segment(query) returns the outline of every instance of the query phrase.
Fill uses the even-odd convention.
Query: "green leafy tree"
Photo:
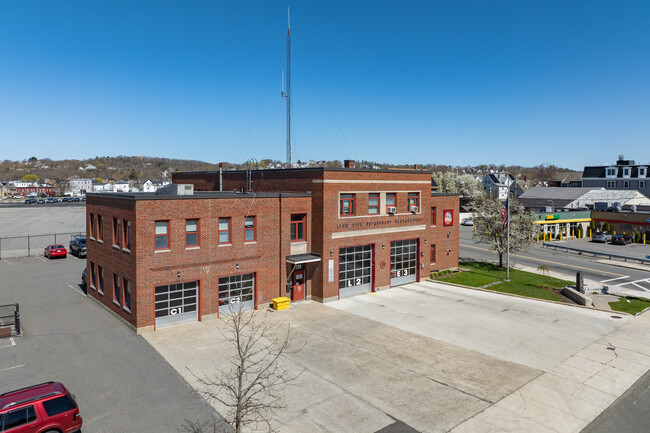
[[[507,230],[503,223],[502,212],[504,204],[495,197],[482,194],[475,197],[473,201],[474,215],[473,219],[476,227],[476,235],[481,241],[490,245],[490,250],[499,255],[499,266],[503,266],[503,257],[507,252]],[[534,215],[530,212],[523,210],[515,199],[510,199],[510,252],[527,251],[532,245],[535,234],[535,228],[533,223],[535,219]]]
[[[33,163],[37,162],[39,160],[34,156],[33,156],[29,158],[28,161],[28,162]]]
[[[604,232],[606,232],[610,233],[611,231],[611,226],[608,222],[604,222],[602,228]]]
[[[25,174],[21,179],[22,182],[35,182],[39,181],[39,177],[37,175],[29,174]]]

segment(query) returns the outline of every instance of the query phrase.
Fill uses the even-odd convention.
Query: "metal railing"
[[[543,242],[542,245],[544,247],[550,247],[564,251],[570,251],[575,252],[579,254],[589,254],[595,257],[599,256],[606,257],[610,259],[616,258],[617,259],[621,259],[625,261],[634,261],[639,262],[642,264],[650,263],[650,259],[644,258],[627,256],[623,255],[606,252],[592,251],[579,248],[569,247],[565,245],[554,244],[554,243]]]
[[[70,232],[35,235],[30,235],[7,237],[0,237],[0,259],[27,257],[35,255],[42,255],[46,246],[54,244],[62,244],[67,247],[70,240],[77,236],[85,236],[85,229],[80,231]]]
[[[0,338],[12,336],[20,336],[21,333],[20,322],[19,305],[17,302],[16,304],[0,305]]]

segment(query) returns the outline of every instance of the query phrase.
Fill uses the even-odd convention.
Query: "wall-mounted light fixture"
[[[385,248],[385,244],[382,244],[382,250],[386,249]]]
[[[421,257],[424,257],[424,251],[421,251]]]
[[[329,252],[330,257],[334,256],[333,255],[333,251],[331,249]]]
[[[236,269],[239,269],[239,262],[236,262]]]
[[[181,275],[181,271],[179,270],[177,270],[177,276],[179,279]]]
[[[424,239],[424,244],[427,244],[427,239]]]

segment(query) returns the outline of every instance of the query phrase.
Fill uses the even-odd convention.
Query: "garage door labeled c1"
[[[155,286],[155,320],[156,328],[160,328],[165,326],[198,320],[198,301],[199,281],[192,281],[190,282],[178,283],[159,286]]]
[[[418,239],[408,240],[391,242],[391,286],[399,285],[417,281],[417,259]]]
[[[340,248],[339,255],[339,297],[345,297],[372,291],[372,245],[364,245],[362,246]]]

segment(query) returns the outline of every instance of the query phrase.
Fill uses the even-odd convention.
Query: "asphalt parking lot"
[[[86,261],[69,257],[50,261],[39,257],[34,257],[0,261],[0,304],[20,303],[23,336],[19,337],[0,339],[0,393],[30,385],[52,380],[63,382],[76,396],[84,422],[84,433],[101,432],[185,432],[186,420],[206,421],[219,416],[169,365],[145,340],[121,323],[102,307],[86,296],[78,285]]]

